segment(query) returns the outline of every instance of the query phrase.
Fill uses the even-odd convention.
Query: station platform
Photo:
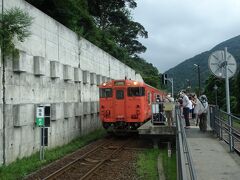
[[[155,136],[174,136],[175,138],[176,132],[176,128],[175,126],[169,127],[166,125],[153,125],[150,119],[149,121],[148,121],[144,124],[138,128],[138,131],[139,135],[143,135],[142,136],[146,135],[150,136],[148,135]]]
[[[214,137],[210,128],[205,133],[201,132],[197,126],[191,126],[191,128],[186,130],[187,142],[188,142],[193,161],[193,162],[198,180],[207,180],[205,179],[217,180],[221,179],[228,180],[239,180],[240,176],[240,157],[234,153],[230,153],[228,147],[225,142],[219,140]]]

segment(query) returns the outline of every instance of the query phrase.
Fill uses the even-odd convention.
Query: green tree
[[[14,39],[15,37],[18,41],[22,42],[31,34],[30,30],[29,26],[30,27],[33,21],[33,18],[29,16],[28,12],[23,12],[21,9],[17,8],[11,8],[13,9],[5,10],[3,14],[0,14],[0,16],[2,16],[1,22],[2,28],[0,29],[1,47],[4,48],[4,55],[8,55],[12,53],[16,52],[15,46],[14,43]]]
[[[99,29],[103,30],[109,34],[112,38],[110,39],[114,40],[115,44],[122,48],[126,50],[129,55],[133,55],[136,53],[141,53],[146,51],[146,47],[141,44],[138,40],[139,36],[144,38],[148,38],[148,33],[145,29],[140,23],[133,21],[131,15],[130,8],[132,9],[138,6],[134,0],[100,0],[102,1],[96,0],[88,0],[89,6],[89,12],[94,18],[96,24]]]
[[[214,76],[215,75],[210,75],[207,80],[205,84],[205,92],[204,92],[207,96],[210,104],[215,104],[215,92],[214,87],[216,84],[218,88],[217,91],[217,96],[218,104],[220,108],[226,111],[226,99],[225,80],[223,79],[219,79]],[[240,97],[239,93],[240,87],[240,73],[238,73],[237,76],[234,77],[230,79],[229,83],[230,95],[231,111],[233,114],[240,115],[240,110],[239,112],[240,106]]]
[[[61,23],[73,30],[81,37],[85,38],[102,49],[121,61],[134,69],[143,76],[144,81],[154,87],[160,87],[159,71],[154,66],[143,59],[139,58],[137,54],[141,53],[146,51],[146,47],[138,41],[139,37],[147,38],[148,34],[144,27],[139,23],[132,20],[131,11],[138,6],[135,0],[67,0],[26,0]]]

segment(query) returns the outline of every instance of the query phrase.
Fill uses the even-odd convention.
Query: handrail
[[[180,110],[176,107],[175,110],[176,108],[175,114],[176,118],[177,134],[176,138],[177,150],[177,155],[178,153],[177,160],[178,180],[186,180],[188,179],[195,180],[197,179],[196,174],[195,168],[194,168],[191,154],[189,150],[188,143],[186,139],[186,135],[185,130],[182,123],[181,118]]]
[[[239,127],[234,127],[234,123],[235,121],[237,125],[240,121],[240,118],[233,115],[224,111],[219,109],[218,106],[210,105],[210,110],[211,108],[210,115],[210,119],[212,126],[213,132],[216,133],[219,138],[219,139],[223,139],[229,146],[230,151],[235,151],[239,153],[240,153],[240,145],[236,145],[237,143],[240,144],[240,124]],[[223,132],[225,132],[225,140],[224,137]],[[226,139],[226,134],[228,137],[228,139]],[[220,114],[222,115],[220,118]]]
[[[184,151],[183,144],[181,129],[179,121],[177,115],[176,116],[176,123],[177,129],[176,140],[177,144],[176,142],[177,148],[177,160],[178,180],[182,180],[187,179],[187,171],[186,167]]]
[[[240,121],[240,118],[236,116],[231,113],[228,113],[220,109],[219,110],[219,111],[232,117]],[[212,107],[214,107],[213,105]]]

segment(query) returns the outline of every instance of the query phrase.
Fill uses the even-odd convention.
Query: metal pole
[[[45,140],[45,124],[43,127],[43,144],[42,149],[43,147],[42,154],[42,160],[44,160],[44,154]]]
[[[45,129],[45,126],[42,126],[40,129],[40,160],[44,160],[44,151],[45,141],[44,136],[45,138],[45,131],[44,133]]]
[[[174,93],[173,88],[174,84],[173,83],[173,78],[166,78],[166,80],[170,82],[172,86],[171,90],[172,89],[171,95],[172,93],[172,97],[174,97]]]
[[[227,109],[227,113],[229,114],[231,113],[230,108],[230,102],[229,87],[228,71],[227,53],[227,47],[225,47],[224,50],[225,67],[225,77],[226,93],[226,99]],[[233,146],[232,148],[233,143],[232,132],[232,123],[231,118],[228,114],[229,133],[229,141],[230,151],[233,151]]]
[[[42,147],[43,139],[43,129],[41,126],[40,131],[40,160],[43,160],[43,151]]]
[[[1,34],[2,38],[1,51],[2,69],[2,94],[3,110],[3,125],[2,123],[3,129],[3,138],[2,142],[3,154],[3,163],[5,166],[6,160],[6,111],[5,107],[6,103],[5,94],[5,56],[4,58],[5,54],[4,50],[5,46],[4,40],[4,36],[5,35]],[[1,28],[5,28],[4,25],[3,19],[4,9],[4,0],[2,0],[2,12],[1,19],[2,21]]]
[[[198,81],[199,91],[199,95],[198,93],[199,97],[201,94],[201,90],[200,77],[200,65],[198,65]]]
[[[215,96],[215,103],[217,107],[217,91],[216,89]]]
[[[40,129],[40,160],[42,160],[42,126]]]

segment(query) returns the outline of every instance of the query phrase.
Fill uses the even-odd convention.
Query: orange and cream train
[[[136,130],[140,126],[146,121],[150,119],[152,115],[151,112],[151,106],[152,102],[156,102],[157,97],[163,98],[165,96],[165,92],[159,90],[148,85],[144,83],[131,80],[113,80],[102,84],[99,86],[100,104],[100,119],[102,122],[103,127],[109,131],[114,131],[118,130],[129,131]]]

